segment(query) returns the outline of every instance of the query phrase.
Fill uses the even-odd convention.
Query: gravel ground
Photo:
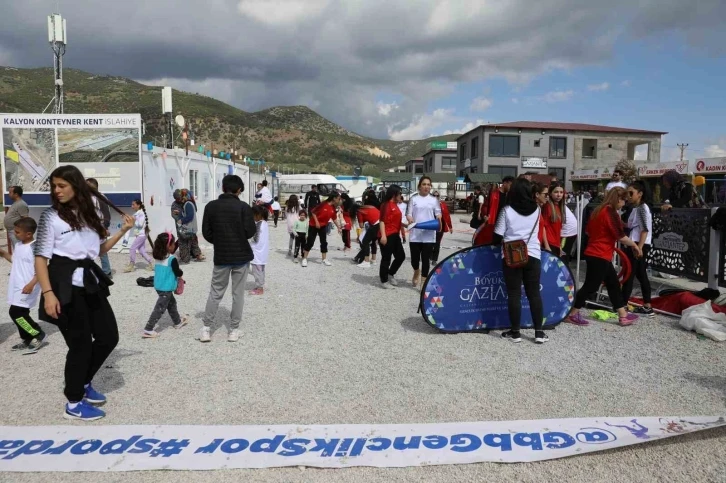
[[[196,339],[211,277],[211,261],[184,266],[187,290],[180,298],[180,311],[193,319],[181,332],[173,329],[167,316],[161,320],[161,338],[146,341],[139,336],[156,298],[152,289],[138,287],[134,280],[149,273],[118,274],[111,294],[121,333],[119,346],[96,378],[96,387],[108,395],[107,418],[95,424],[205,424],[209,425],[363,423],[414,423],[614,416],[726,415],[725,347],[681,330],[675,320],[658,317],[626,328],[600,322],[585,328],[561,324],[544,347],[526,341],[516,346],[494,334],[441,335],[428,327],[417,313],[418,293],[408,285],[387,291],[378,286],[376,269],[358,269],[337,248],[342,245],[336,235],[331,245],[332,267],[323,267],[315,250],[306,270],[287,259],[287,233],[283,225],[271,229],[272,245],[265,296],[246,298],[241,341],[228,344],[225,327],[231,303],[229,293],[220,308],[211,343],[202,345]],[[195,481],[534,481],[726,481],[726,428],[606,452],[539,463],[506,465],[490,464],[394,469],[361,468],[338,470],[299,469],[231,470],[185,474],[166,472],[83,474],[14,474],[2,481],[102,482],[123,480],[173,482],[185,477]],[[3,409],[0,425],[62,425],[64,341],[51,325],[49,345],[31,357],[9,352],[18,335],[6,316],[0,323],[0,399]],[[443,246],[468,246],[468,226],[455,220],[459,234],[445,236]],[[112,255],[112,266],[120,270],[126,256]],[[411,280],[412,270],[407,261],[399,278]],[[7,276],[0,278],[0,292],[6,293]]]

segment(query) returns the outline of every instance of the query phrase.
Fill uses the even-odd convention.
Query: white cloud
[[[462,134],[467,132],[481,125],[486,124],[485,120],[481,119],[477,119],[476,121],[465,123],[461,128],[452,130],[447,130],[442,133],[443,135],[456,134]]]
[[[326,8],[330,2],[329,0],[240,0],[237,7],[240,14],[248,17],[258,22],[275,26],[280,26],[291,25],[312,19],[320,15]]]
[[[620,85],[623,87],[630,87],[631,83],[631,81],[629,80],[625,80],[620,83]]]
[[[722,147],[719,145],[713,144],[715,145],[710,145],[705,147],[704,152],[705,150],[705,157],[711,158],[712,157],[726,157],[726,146]]]
[[[587,85],[587,90],[589,91],[604,91],[608,90],[610,86],[608,82],[604,82],[600,84]]]
[[[167,84],[213,96],[248,111],[283,105],[305,104],[345,128],[370,136],[386,137],[392,125],[395,134],[419,122],[432,102],[450,96],[459,85],[503,79],[513,84],[513,93],[522,104],[534,101],[559,102],[573,98],[573,91],[558,91],[542,98],[524,98],[516,89],[541,74],[609,63],[620,46],[630,44],[634,37],[659,40],[676,31],[691,46],[718,55],[726,53],[726,31],[720,23],[726,15],[726,1],[702,0],[701,9],[681,0],[613,0],[609,2],[582,2],[577,0],[484,2],[441,0],[419,0],[413,9],[408,3],[385,0],[214,0],[206,2],[187,0],[128,0],[124,2],[63,2],[63,13],[74,26],[67,66],[99,74],[121,75],[135,79],[167,79]],[[3,27],[0,31],[0,64],[24,67],[48,65],[48,45],[32,32],[44,32],[45,17],[36,13],[45,0],[4,1]],[[149,28],[148,19],[164,17],[166,25],[187,25],[191,19],[203,19],[191,35],[169,35],[168,29]],[[384,93],[396,99],[398,107],[382,115],[376,101]],[[99,18],[123,18],[124,22],[97,22]]]
[[[409,124],[399,129],[398,126],[389,126],[388,131],[389,138],[393,140],[412,140],[424,138],[427,135],[436,131],[441,125],[454,121],[454,109],[435,109],[432,113],[416,116],[413,119]]]
[[[549,92],[540,98],[547,103],[552,103],[568,101],[572,98],[574,94],[574,90],[560,91],[553,91]]]
[[[487,110],[492,105],[492,101],[490,99],[483,97],[476,97],[472,102],[470,106],[470,110],[479,112]]]
[[[384,117],[390,116],[393,111],[399,108],[398,104],[396,102],[388,103],[379,102],[377,104],[378,114]]]
[[[519,99],[515,97],[516,98],[512,98],[511,101],[513,104],[517,104],[519,103]]]
[[[648,146],[646,145],[640,145],[642,146],[637,146],[635,150],[634,160],[647,160],[648,154]]]

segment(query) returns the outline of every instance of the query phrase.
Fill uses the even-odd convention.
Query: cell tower
[[[60,14],[54,14],[48,17],[48,36],[49,42],[54,53],[54,66],[55,92],[54,97],[51,103],[54,103],[53,114],[64,114],[64,97],[62,67],[62,60],[66,50],[67,41],[66,24],[66,20],[62,18]]]

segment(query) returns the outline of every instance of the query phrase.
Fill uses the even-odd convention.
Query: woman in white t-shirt
[[[51,206],[41,214],[34,250],[36,274],[41,287],[40,319],[58,326],[68,346],[65,367],[65,394],[67,401],[64,418],[89,421],[103,418],[106,413],[90,404],[103,404],[107,398],[92,387],[92,379],[118,343],[118,329],[114,313],[107,299],[112,282],[94,261],[100,254],[108,252],[134,224],[134,218],[124,214],[122,229],[106,240],[106,231],[93,206],[92,196],[108,201],[89,187],[80,171],[74,166],[61,166],[50,174]]]
[[[414,227],[409,234],[409,241],[411,257],[411,264],[414,270],[412,282],[414,287],[418,287],[421,277],[425,280],[429,274],[431,258],[436,241],[436,231],[418,229]],[[441,209],[439,200],[430,194],[432,186],[431,179],[427,176],[421,176],[418,185],[418,193],[411,196],[407,207],[406,216],[408,223],[420,223],[436,219],[441,220]],[[421,263],[421,269],[418,268]]]
[[[646,183],[640,180],[636,180],[627,189],[629,201],[634,207],[628,219],[628,228],[630,228],[630,239],[637,243],[641,250],[643,256],[637,257],[630,248],[626,248],[626,253],[631,263],[632,270],[630,276],[624,283],[622,289],[623,300],[626,305],[632,293],[634,279],[637,278],[641,287],[643,302],[643,306],[635,308],[632,312],[649,317],[655,317],[651,304],[651,287],[647,272],[647,257],[651,248],[652,238],[652,215],[649,206],[651,200],[650,191]]]
[[[528,262],[524,267],[510,268],[503,261],[503,270],[508,296],[508,308],[511,325],[511,329],[502,333],[502,338],[508,338],[515,342],[521,342],[521,294],[523,285],[530,304],[530,310],[535,330],[535,343],[542,344],[548,340],[543,330],[543,305],[540,291],[541,259],[540,241],[538,235],[540,227],[540,211],[536,202],[533,183],[523,178],[518,178],[513,182],[507,197],[508,205],[500,212],[495,227],[495,243],[501,239],[504,243],[521,240],[527,244]]]

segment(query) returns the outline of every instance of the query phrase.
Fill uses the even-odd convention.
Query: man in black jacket
[[[315,207],[321,203],[320,196],[317,190],[317,185],[312,185],[310,191],[306,193],[304,201],[305,206],[309,215]]]
[[[250,263],[254,257],[248,240],[255,235],[256,225],[249,205],[239,200],[239,196],[244,190],[244,184],[238,175],[228,175],[223,178],[222,185],[223,193],[218,199],[211,202],[205,207],[202,225],[202,236],[214,246],[214,265],[210,291],[203,319],[203,327],[199,338],[201,342],[211,342],[210,326],[215,317],[220,303],[225,294],[230,278],[232,279],[232,295],[233,299],[228,336],[228,342],[237,342],[240,334],[239,328],[244,304],[244,287]]]

